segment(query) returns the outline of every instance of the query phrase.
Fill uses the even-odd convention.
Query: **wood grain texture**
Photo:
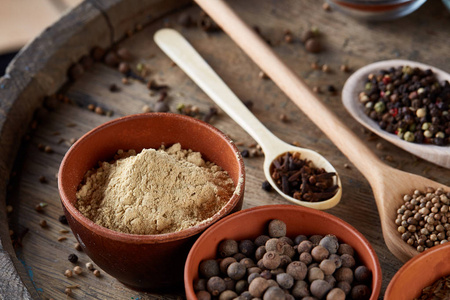
[[[326,211],[343,219],[358,229],[371,243],[379,257],[383,273],[383,291],[402,263],[389,252],[382,237],[380,222],[371,188],[361,174],[316,126],[271,81],[259,79],[259,68],[223,33],[208,34],[195,27],[183,28],[176,24],[180,11],[156,20],[170,9],[161,3],[159,14],[155,14],[146,1],[144,5],[149,13],[138,13],[136,19],[128,19],[127,14],[136,15],[138,1],[85,1],[78,11],[93,18],[81,18],[74,35],[79,37],[63,38],[71,31],[52,28],[53,39],[41,37],[46,46],[29,45],[38,52],[25,49],[9,69],[9,77],[0,79],[0,135],[0,175],[3,181],[7,181],[23,135],[31,123],[33,113],[42,103],[42,96],[54,93],[66,82],[66,68],[98,43],[106,47],[111,41],[110,28],[114,29],[113,39],[122,39],[124,34],[138,24],[148,24],[145,28],[124,39],[119,45],[129,49],[133,57],[130,63],[134,69],[140,62],[148,66],[150,73],[146,78],[170,85],[168,103],[174,113],[179,104],[192,104],[205,113],[213,103],[200,89],[157,48],[152,39],[153,33],[159,28],[170,25],[180,30],[237,95],[240,99],[254,101],[253,113],[273,133],[286,142],[297,142],[303,147],[317,150],[334,164],[341,177],[343,186],[343,197],[339,205]],[[23,241],[23,247],[14,252],[9,240],[4,203],[6,195],[2,194],[0,204],[0,230],[2,245],[12,258],[16,269],[22,266],[21,280],[32,280],[32,290],[42,298],[65,299],[64,288],[77,283],[79,288],[72,290],[75,299],[177,299],[183,291],[160,295],[130,290],[105,273],[99,279],[85,269],[83,275],[67,278],[62,273],[73,266],[66,258],[72,252],[79,256],[79,265],[83,266],[90,259],[84,254],[73,249],[75,238],[69,233],[59,232],[69,228],[57,221],[62,212],[55,177],[60,161],[70,145],[70,139],[77,138],[94,127],[116,117],[141,112],[144,105],[154,108],[159,95],[149,91],[144,84],[134,81],[127,85],[122,84],[122,74],[114,69],[98,63],[77,81],[65,86],[63,91],[73,103],[59,103],[52,111],[39,109],[37,126],[29,136],[29,142],[22,144],[23,162],[16,175],[17,182],[6,200],[15,207],[10,217],[13,226],[30,228]],[[312,0],[246,1],[229,0],[230,5],[248,24],[258,26],[263,34],[272,41],[274,50],[310,87],[319,86],[323,92],[318,97],[383,161],[391,166],[437,180],[446,185],[450,184],[450,171],[424,161],[362,130],[360,125],[345,111],[339,98],[326,90],[329,84],[340,90],[349,74],[339,71],[340,64],[346,64],[354,70],[374,61],[391,58],[405,58],[421,61],[448,71],[450,67],[448,59],[450,20],[440,1],[429,1],[417,12],[405,18],[385,23],[369,23],[356,21],[338,13],[322,11],[321,2]],[[245,158],[247,175],[244,208],[267,204],[288,203],[281,196],[261,190],[263,157]],[[246,150],[254,141],[223,112],[211,120],[212,124],[229,135]],[[298,36],[312,26],[318,26],[325,51],[318,54],[307,53]],[[106,111],[114,112],[113,116],[98,115],[86,109],[89,104],[100,106]],[[310,68],[312,62],[329,65],[332,71],[328,74]],[[198,7],[193,6],[182,10],[198,20],[200,12]],[[290,44],[284,42],[283,33],[286,28],[293,32],[294,42]],[[53,147],[53,154],[38,150],[38,143]],[[40,201],[48,204],[43,213],[37,213],[34,208]],[[114,83],[121,89],[113,94],[108,88]],[[172,1],[172,7],[180,7],[187,2]],[[41,229],[39,222],[45,219],[49,226]],[[45,176],[48,183],[39,183],[39,176]],[[280,121],[280,114],[285,114],[289,121]],[[106,20],[99,8],[112,17]],[[54,51],[54,56],[45,53],[45,48]],[[68,239],[58,242],[60,235]]]

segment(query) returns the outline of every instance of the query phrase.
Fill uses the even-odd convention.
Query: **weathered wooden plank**
[[[383,272],[383,291],[401,264],[387,249],[381,235],[379,220],[370,186],[361,175],[337,149],[271,81],[259,79],[259,70],[245,54],[223,33],[208,34],[195,27],[185,28],[177,24],[180,11],[150,22],[173,6],[185,6],[174,1],[168,6],[165,1],[156,0],[152,2],[162,11],[158,14],[151,13],[150,1],[142,4],[148,14],[139,12],[139,1],[91,1],[87,4],[106,13],[95,24],[102,26],[94,32],[106,46],[111,38],[106,28],[114,28],[113,40],[121,40],[119,46],[127,48],[132,53],[131,68],[136,69],[138,63],[146,64],[150,72],[147,78],[170,85],[167,102],[174,113],[179,105],[195,105],[204,113],[214,103],[156,47],[152,39],[153,33],[162,26],[172,26],[180,30],[242,100],[252,100],[254,104],[252,111],[271,131],[287,142],[297,142],[302,146],[319,151],[335,165],[343,182],[344,195],[341,204],[328,211],[353,225],[366,236],[379,256]],[[342,63],[354,69],[376,60],[398,57],[418,60],[449,70],[450,66],[447,58],[450,45],[445,42],[450,32],[450,21],[441,3],[428,1],[419,11],[406,18],[384,23],[369,23],[356,21],[338,13],[323,11],[319,2],[286,0],[276,1],[233,1],[229,3],[249,24],[258,26],[263,34],[273,42],[275,51],[311,86],[319,86],[323,92],[319,96],[357,135],[371,146],[376,154],[392,166],[432,178],[449,185],[450,171],[423,161],[361,130],[361,126],[349,116],[342,106],[339,96],[327,91],[328,85],[334,85],[339,91],[349,74],[338,70]],[[59,103],[53,111],[44,111],[28,144],[24,149],[24,160],[15,194],[7,200],[18,204],[14,224],[29,228],[23,247],[17,254],[29,270],[33,270],[33,282],[41,297],[64,299],[64,287],[73,284],[81,285],[73,292],[76,298],[105,299],[156,298],[175,299],[182,291],[167,295],[146,294],[130,290],[105,273],[99,279],[86,271],[84,275],[68,279],[63,274],[65,269],[74,267],[67,260],[67,255],[73,252],[79,256],[81,266],[90,259],[85,255],[73,249],[74,236],[59,232],[68,228],[57,221],[62,212],[58,196],[55,174],[72,138],[77,138],[92,128],[116,117],[141,112],[144,105],[154,108],[159,95],[148,90],[145,84],[135,81],[127,85],[122,83],[122,73],[101,63],[97,63],[76,82],[66,85],[64,92],[74,104]],[[57,90],[66,79],[64,70],[49,70],[55,81],[47,80],[45,74],[37,74],[40,83],[31,85],[33,77],[15,83],[6,79],[5,83],[18,85],[16,90],[0,90],[0,96],[21,97],[22,110],[15,108],[13,102],[0,102],[4,119],[14,115],[15,122],[9,120],[11,125],[1,127],[0,152],[4,161],[0,166],[1,179],[9,177],[12,158],[16,155],[20,137],[30,122],[31,114],[41,102],[33,96]],[[265,204],[288,203],[276,194],[264,192],[260,187],[264,177],[262,170],[263,156],[245,158],[247,177],[244,208]],[[249,149],[253,140],[224,113],[212,119],[212,124],[231,136],[244,149]],[[318,26],[325,51],[318,54],[307,53],[298,39],[302,32],[312,26]],[[89,48],[82,45],[65,59],[61,52],[56,61],[66,68]],[[86,109],[90,103],[114,112],[113,116],[98,115]],[[332,71],[328,73],[311,69],[312,62],[329,65]],[[4,247],[8,239],[4,219],[0,219],[0,232]],[[182,10],[198,20],[200,13],[199,7],[192,6]],[[283,33],[288,28],[294,35],[294,43],[284,43]],[[50,145],[54,152],[46,153],[38,150],[37,144]],[[48,204],[43,213],[37,213],[33,207],[41,202]],[[148,25],[123,39],[127,32],[140,24]],[[40,220],[46,220],[49,225],[46,229],[39,226]],[[113,83],[121,90],[113,93],[109,89]],[[39,183],[39,176],[47,177],[47,183]],[[6,133],[10,133],[9,142],[2,142]],[[287,123],[280,120],[281,113],[288,117]],[[10,244],[8,252],[14,259],[14,253]],[[57,242],[59,236],[67,237],[65,241]],[[76,40],[69,40],[67,45],[74,45]],[[91,47],[96,44],[87,37]],[[42,65],[41,72],[48,72]],[[5,209],[0,205],[0,214]]]

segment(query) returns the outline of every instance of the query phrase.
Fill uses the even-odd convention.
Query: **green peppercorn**
[[[384,103],[385,102],[379,101],[374,105],[374,110],[378,113],[383,113],[386,108],[386,107]]]
[[[403,138],[406,141],[410,142],[414,142],[415,137],[413,133],[410,131],[408,131],[404,133]]]

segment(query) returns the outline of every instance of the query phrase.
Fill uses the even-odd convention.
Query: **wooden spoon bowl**
[[[358,100],[358,95],[364,88],[365,81],[368,75],[372,73],[376,74],[381,70],[393,67],[406,66],[417,67],[424,70],[430,69],[435,73],[437,78],[440,82],[446,80],[450,81],[450,74],[429,65],[407,60],[387,60],[370,64],[358,70],[349,77],[344,86],[342,92],[342,101],[345,107],[352,116],[361,124],[379,136],[397,146],[419,157],[443,167],[450,168],[450,146],[440,146],[428,144],[420,144],[408,142],[400,138],[396,135],[381,129],[377,123],[364,113],[363,105]]]
[[[396,229],[395,221],[396,211],[403,203],[403,195],[412,193],[416,188],[423,191],[428,187],[436,188],[441,187],[446,191],[450,190],[447,186],[431,180],[395,169],[385,164],[326,106],[320,101],[312,90],[293,72],[253,30],[238,17],[223,0],[195,0],[202,8],[254,61],[285,93],[329,138],[350,160],[366,178],[372,187],[380,217],[384,239],[390,251],[400,260],[405,261],[418,253],[415,249],[404,242]]]

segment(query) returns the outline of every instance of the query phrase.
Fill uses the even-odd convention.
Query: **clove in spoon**
[[[322,156],[316,152],[308,149],[293,146],[281,140],[274,135],[257,119],[197,52],[181,34],[172,29],[162,29],[155,33],[154,38],[156,43],[189,77],[235,121],[254,138],[263,150],[265,158],[263,167],[265,176],[274,189],[281,195],[288,200],[296,204],[322,210],[330,208],[336,205],[340,200],[342,193],[341,183],[338,174],[332,165]],[[328,172],[337,173],[333,182],[339,187],[334,195],[326,200],[315,202],[302,201],[289,196],[280,190],[272,178],[271,173],[271,165],[274,160],[287,152],[296,153],[300,153],[301,159],[305,159],[311,161],[315,168],[323,168]]]
[[[221,27],[278,86],[330,139],[353,163],[369,182],[372,188],[379,213],[385,242],[390,251],[400,260],[405,261],[418,254],[417,250],[404,242],[401,237],[394,222],[397,214],[397,209],[404,203],[403,195],[410,194],[417,189],[423,191],[428,187],[436,188],[440,187],[449,192],[450,188],[442,184],[417,175],[405,172],[391,167],[385,164],[334,114],[324,105],[301,79],[291,70],[287,66],[249,26],[245,24],[223,0],[194,0],[198,5]]]

